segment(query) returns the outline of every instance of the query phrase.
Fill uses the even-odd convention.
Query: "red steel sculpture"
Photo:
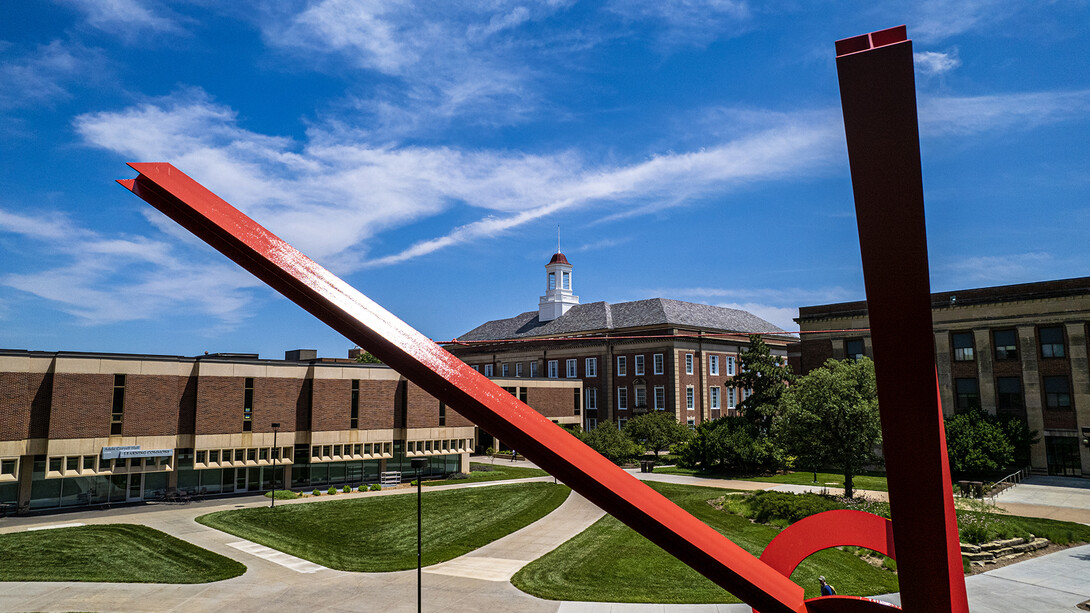
[[[936,387],[911,50],[903,27],[837,42],[838,60],[878,376],[893,522],[858,512],[834,512],[811,518],[780,534],[759,560],[594,451],[168,163],[130,163],[140,176],[118,182],[291,300],[472,421],[509,444],[594,503],[722,587],[763,612],[871,611],[888,606],[873,600],[847,596],[804,599],[804,589],[787,578],[797,563],[814,551],[839,544],[857,544],[894,556],[893,540],[897,541],[903,609],[912,612],[967,611],[940,410],[935,396],[919,392]]]

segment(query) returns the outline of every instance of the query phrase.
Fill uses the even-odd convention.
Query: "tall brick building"
[[[381,471],[408,471],[411,458],[428,457],[430,475],[467,470],[477,434],[475,425],[384,365],[358,364],[354,360],[317,358],[311,350],[288,351],[285,360],[263,360],[254,355],[224,354],[191,357],[0,350],[0,503],[35,509],[154,499],[172,489],[210,494],[268,490],[275,476],[279,486],[320,487],[377,481]],[[561,424],[575,419],[572,398],[580,393],[578,382],[497,381]]]
[[[1013,415],[1025,420],[1040,435],[1040,442],[1031,449],[1031,466],[1036,471],[1064,475],[1090,475],[1090,450],[1085,442],[1090,435],[1090,376],[1088,323],[1090,319],[1090,277],[945,292],[932,294],[934,337],[941,402],[947,415],[977,405],[992,413]],[[797,321],[803,331],[799,357],[802,373],[818,367],[828,358],[845,359],[864,355],[880,361],[871,348],[866,302],[855,302],[802,307]]]
[[[447,349],[487,376],[582,381],[583,428],[591,429],[604,419],[623,425],[630,417],[652,410],[668,411],[690,426],[735,412],[744,392],[730,383],[738,368],[738,355],[749,346],[748,334],[762,333],[773,354],[787,359],[787,344],[796,339],[774,325],[745,311],[659,298],[614,304],[601,301],[582,305],[573,293],[573,267],[563,253],[556,253],[546,266],[545,295],[540,298],[538,310],[487,322],[456,339]]]

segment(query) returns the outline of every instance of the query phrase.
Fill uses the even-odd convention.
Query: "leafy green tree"
[[[713,431],[726,423],[723,418],[701,422],[697,427],[693,436],[678,448],[678,462],[680,466],[687,468],[697,468],[708,470],[718,464],[718,458],[714,456],[711,440]]]
[[[657,457],[661,451],[667,450],[672,446],[686,441],[693,435],[687,426],[679,423],[673,413],[662,411],[654,411],[628,419],[623,429],[624,434]]]
[[[368,351],[364,350],[355,358],[356,363],[382,364],[383,362]]]
[[[631,461],[641,453],[641,447],[618,429],[614,422],[600,422],[598,426],[588,432],[574,433],[587,445],[614,463],[619,464]]]
[[[972,475],[993,472],[1028,463],[1028,447],[1036,441],[1036,432],[1031,432],[1023,420],[1012,418],[996,417],[980,407],[959,412],[945,420],[947,448],[951,472]]]
[[[828,360],[823,366],[800,378],[783,394],[780,413],[774,421],[775,435],[788,452],[797,456],[802,464],[813,468],[822,463],[839,469],[844,475],[846,496],[853,497],[853,478],[864,466],[882,463],[882,458],[874,453],[882,439],[873,362],[868,357],[857,361]]]
[[[715,420],[722,423],[709,434],[707,445],[710,458],[722,469],[733,468],[748,474],[778,468],[784,464],[785,456],[774,439],[760,432],[755,424],[742,416],[729,416]]]
[[[739,406],[742,415],[753,424],[762,435],[770,432],[773,418],[779,410],[780,400],[794,378],[789,365],[779,357],[773,356],[760,335],[750,335],[750,347],[740,355],[740,367],[731,384],[743,390],[747,389],[752,391]]]

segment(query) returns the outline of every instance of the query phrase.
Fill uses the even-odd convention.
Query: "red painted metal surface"
[[[942,411],[938,401],[920,155],[911,43],[903,26],[836,42],[837,66],[861,249],[881,417],[893,532],[897,547],[902,610],[916,613],[950,612],[965,613],[968,609],[946,450]]]
[[[851,510],[833,510],[810,516],[794,523],[779,533],[762,552],[760,559],[788,578],[798,565],[808,556],[823,549],[839,546],[857,546],[867,548],[896,559],[891,522],[885,518],[869,513]]]
[[[744,601],[766,612],[805,612],[803,589],[594,451],[415,330],[166,162],[129,164],[140,176],[118,182],[327,324],[372,353],[411,381],[505,442],[612,515]]]

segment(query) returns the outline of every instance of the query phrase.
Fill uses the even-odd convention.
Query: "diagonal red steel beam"
[[[968,608],[946,449],[943,414],[938,400],[917,114],[911,44],[904,26],[842,40],[836,43],[837,65],[861,250],[881,418],[893,531],[896,546],[902,610],[917,613],[945,612],[967,613]]]
[[[742,600],[764,612],[806,612],[802,588],[609,461],[378,305],[168,163],[130,163],[139,177],[118,182],[325,323],[370,352],[435,397],[509,444],[592,502]]]

